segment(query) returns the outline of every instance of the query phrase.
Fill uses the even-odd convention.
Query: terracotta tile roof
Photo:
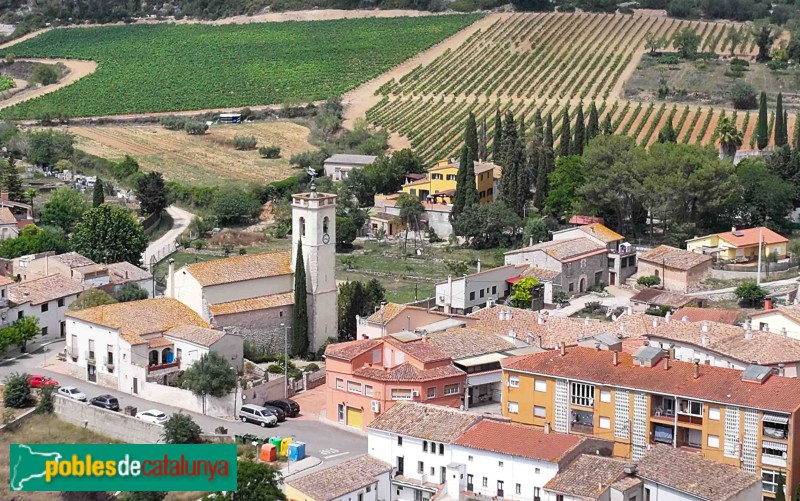
[[[53,256],[49,257],[54,260],[62,263],[66,265],[71,268],[93,265],[97,263],[74,251],[58,255]]]
[[[687,251],[685,250],[665,245],[661,245],[642,254],[638,257],[639,261],[644,261],[650,263],[655,266],[664,266],[684,271],[688,271],[695,267],[713,261],[712,256]]]
[[[601,253],[606,253],[607,249],[588,238],[584,237],[579,237],[572,239],[543,242],[535,245],[511,251],[505,253],[505,255],[511,255],[526,252],[530,252],[541,251],[559,261],[565,262]]]
[[[535,278],[540,281],[549,281],[551,282],[558,278],[561,273],[557,271],[542,268],[535,266],[530,266],[520,275],[523,277],[531,277]]]
[[[781,306],[768,310],[759,311],[752,313],[747,316],[751,318],[759,316],[764,314],[773,313],[780,313],[796,322],[800,323],[800,304],[796,305],[789,305]]]
[[[490,419],[483,419],[465,433],[456,439],[454,443],[470,448],[521,457],[558,463],[566,454],[580,444],[584,440],[578,436],[558,433],[546,433],[542,430],[531,426],[502,422]]]
[[[571,346],[563,357],[558,350],[503,359],[501,364],[505,370],[525,372],[628,388],[633,388],[656,393],[662,393],[708,401],[783,412],[793,412],[800,407],[800,379],[772,376],[761,384],[745,382],[741,380],[742,371],[706,365],[700,366],[700,375],[696,380],[693,376],[694,368],[692,363],[671,361],[669,370],[665,370],[663,358],[652,367],[635,367],[631,354],[619,353],[619,363],[615,367],[612,362],[613,352]]]
[[[433,345],[448,357],[455,360],[515,348],[514,344],[494,334],[479,330],[461,327],[430,334],[427,342]]]
[[[349,361],[364,353],[382,345],[383,339],[367,339],[365,340],[360,340],[336,343],[330,344],[326,347],[325,356]]]
[[[667,306],[674,308],[680,308],[691,302],[693,298],[678,292],[668,291],[661,289],[648,287],[640,291],[629,299],[632,302],[638,302],[650,305]]]
[[[131,344],[143,344],[147,341],[142,339],[142,335],[154,333],[162,333],[180,325],[192,325],[202,327],[210,326],[196,313],[178,300],[171,298],[156,298],[150,299],[99,306],[76,311],[70,311],[64,314],[68,317],[103,326],[120,331],[121,337]]]
[[[155,348],[167,346],[171,346],[175,343],[170,340],[160,336],[158,337],[145,340],[147,341],[148,348]]]
[[[408,182],[403,185],[404,187],[409,186],[415,186],[420,185],[427,184],[431,181],[429,181],[426,176],[425,178],[419,179],[412,181]]]
[[[378,366],[370,367],[366,366],[354,371],[354,375],[379,381],[394,382],[419,382],[432,381],[440,379],[464,376],[466,373],[451,365],[446,365],[430,369],[420,369],[407,362],[390,369],[386,369]]]
[[[596,500],[614,483],[624,476],[625,462],[613,458],[589,455],[583,454],[544,485],[544,490],[561,494],[575,496],[582,500]]]
[[[2,276],[0,276],[0,286],[4,286],[16,283],[15,281],[8,277]]]
[[[445,360],[450,360],[449,356],[432,343],[423,339],[418,341],[403,342],[391,336],[383,338],[385,343],[390,345],[402,351],[407,355],[423,363],[427,363]]]
[[[456,439],[482,418],[480,415],[443,406],[408,402],[399,402],[373,420],[367,427],[371,429],[386,431],[386,432],[440,442],[449,443]]]
[[[235,256],[224,259],[208,261],[188,265],[184,268],[203,286],[210,286],[282,275],[291,273],[290,263],[291,259],[291,251],[278,251],[251,255]]]
[[[346,154],[335,154],[325,160],[324,163],[340,163],[364,166],[373,163],[378,157],[370,155]]]
[[[368,317],[367,316],[367,321],[376,323],[389,322],[397,316],[404,312],[408,308],[421,311],[425,311],[425,308],[414,307],[402,304],[388,302],[384,306],[382,310],[380,308]]]
[[[23,282],[15,283],[8,286],[8,297],[11,302],[17,304],[23,304],[29,301],[31,305],[36,305],[73,295],[77,295],[83,291],[85,287],[80,282],[58,275],[51,275],[45,277]]]
[[[17,220],[9,208],[5,207],[0,207],[0,224],[5,225],[17,225]]]
[[[724,501],[735,498],[743,491],[760,481],[760,477],[733,466],[706,459],[695,453],[685,451],[661,444],[655,444],[637,464],[637,475],[642,478],[691,495],[698,499],[706,501]]]
[[[737,247],[757,245],[760,239],[765,244],[771,244],[784,243],[789,242],[787,238],[765,227],[754,227],[756,228],[740,229],[735,230],[742,236],[737,236],[732,232],[717,233],[718,238],[722,239]]]
[[[642,480],[635,476],[625,475],[613,483],[611,487],[620,491],[624,492],[631,488],[641,485],[643,483]]]
[[[274,294],[246,299],[210,305],[209,309],[212,315],[216,316],[275,308],[294,304],[294,292],[288,292],[286,293]]]
[[[286,484],[303,493],[309,498],[319,501],[328,501],[342,497],[348,494],[376,483],[378,476],[392,470],[392,466],[368,455],[364,455],[339,464],[299,477],[287,480]]]
[[[583,225],[594,223],[604,224],[604,218],[596,216],[578,215],[574,215],[569,219],[568,224]]]
[[[608,228],[599,222],[594,222],[589,224],[578,226],[578,229],[602,241],[606,244],[624,239],[624,236]]]
[[[128,281],[137,281],[151,279],[153,274],[129,262],[119,262],[106,265],[109,273],[109,279],[111,283],[124,283]]]
[[[740,312],[737,310],[728,310],[713,308],[687,307],[685,306],[672,313],[672,320],[681,320],[687,316],[687,321],[692,322],[709,321],[729,324],[734,325],[738,319]]]
[[[207,347],[212,345],[226,335],[223,331],[194,325],[180,325],[165,332],[165,336],[179,339],[196,344]]]

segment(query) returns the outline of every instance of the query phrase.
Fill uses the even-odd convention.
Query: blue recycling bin
[[[301,460],[305,458],[305,449],[306,445],[304,442],[294,441],[288,445],[288,459],[291,461],[297,461]]]

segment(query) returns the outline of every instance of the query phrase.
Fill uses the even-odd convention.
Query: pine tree
[[[456,189],[453,201],[453,205],[450,215],[450,222],[455,221],[462,214],[464,210],[478,201],[477,192],[475,184],[474,167],[471,150],[465,145],[462,149],[459,167],[456,178]]]
[[[796,150],[800,150],[800,116],[797,114],[795,114],[795,122],[792,140],[793,142],[793,148]],[[800,492],[800,489],[797,491]]]
[[[473,157],[478,151],[478,137],[476,120],[474,114],[470,111],[465,125],[464,136],[464,140],[465,146],[469,148]]]
[[[614,130],[610,115],[611,114],[607,114],[604,119],[602,127],[602,134],[605,135],[612,135],[614,132]]]
[[[99,178],[97,178],[94,186],[93,193],[93,207],[97,207],[103,203],[104,203],[104,190],[103,181]]]
[[[500,110],[497,107],[494,125],[494,134],[492,146],[492,161],[497,164],[501,161],[502,153],[503,127]]]
[[[599,115],[594,101],[592,101],[590,109],[589,117],[588,122],[586,129],[586,144],[590,141],[600,133],[599,124]]]
[[[774,142],[776,147],[780,147],[784,145],[783,139],[785,135],[784,113],[782,101],[782,94],[780,91],[777,97],[775,121],[774,126]]]
[[[293,319],[292,332],[293,330],[292,355],[299,356],[305,355],[308,351],[309,345],[307,291],[306,272],[304,266],[302,247],[301,241],[298,239],[294,276],[294,298]]]
[[[783,116],[782,127],[782,136],[781,140],[783,145],[789,145],[788,128],[788,110],[784,110]]]
[[[544,130],[544,146],[552,151],[554,147],[554,140],[553,127],[552,114],[548,113]]]
[[[759,112],[755,130],[758,150],[762,150],[766,148],[769,142],[768,127],[768,117],[767,108],[766,93],[762,91],[760,97]]]
[[[571,152],[571,143],[570,120],[569,107],[566,106],[563,113],[562,128],[561,127],[560,137],[559,156],[569,156]]]
[[[487,161],[487,127],[485,114],[482,119],[481,127],[479,132],[478,155],[478,161]]]
[[[579,106],[577,113],[576,122],[571,154],[578,155],[582,155],[583,153],[585,142],[585,129],[584,116],[581,103]]]
[[[0,167],[0,176],[3,189],[8,192],[9,200],[17,202],[25,202],[25,196],[22,187],[22,183],[13,157],[9,157],[5,162],[0,161],[3,164]]]

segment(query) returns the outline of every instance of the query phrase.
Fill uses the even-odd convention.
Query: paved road
[[[230,434],[243,434],[248,433],[259,436],[275,436],[290,437],[305,442],[307,455],[316,456],[324,461],[317,469],[344,461],[367,452],[367,440],[363,434],[346,430],[314,419],[288,419],[275,428],[263,428],[254,424],[226,420],[182,410],[182,412],[190,414],[206,433],[213,433],[216,427],[225,426]],[[143,410],[155,408],[171,414],[182,409],[151,402],[139,397],[108,389],[88,382],[50,371],[41,367],[46,355],[52,359],[59,350],[63,350],[65,342],[48,345],[47,353],[40,352],[0,365],[0,381],[12,372],[24,372],[42,374],[58,380],[60,384],[76,386],[90,398],[97,395],[108,393],[118,397],[121,407],[131,405]]]
[[[761,286],[768,289],[778,287],[790,285],[798,285],[798,277],[791,278],[768,282],[761,282]],[[730,287],[719,289],[694,292],[687,295],[692,296],[702,296],[718,294],[731,293],[735,291],[736,287]]]
[[[173,223],[173,227],[161,237],[155,241],[149,244],[142,256],[142,261],[145,266],[149,266],[151,258],[154,256],[156,261],[161,260],[175,249],[175,243],[178,238],[188,226],[195,215],[173,205],[167,208],[167,213],[172,217]]]

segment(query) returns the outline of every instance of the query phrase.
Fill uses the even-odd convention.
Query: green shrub
[[[253,136],[248,136],[236,135],[233,139],[233,145],[236,150],[250,150],[255,149],[257,145],[257,139]]]
[[[205,133],[209,126],[204,122],[197,120],[187,120],[184,125],[184,129],[188,134],[193,135],[201,135]]]
[[[275,159],[280,158],[281,148],[277,146],[264,146],[259,149],[259,153],[262,158],[269,159]]]
[[[310,363],[303,369],[305,373],[306,372],[312,372],[317,371],[319,370],[319,366],[315,363]]]
[[[657,59],[657,63],[659,64],[672,65],[676,65],[680,63],[680,57],[676,55],[662,55]]]
[[[748,61],[741,59],[737,58],[733,58],[730,62],[731,67],[749,68],[750,64]]]
[[[178,116],[172,115],[167,115],[169,116],[164,116],[159,119],[159,124],[165,128],[169,130],[184,130],[186,123],[186,118]]]
[[[53,394],[54,388],[53,386],[45,386],[40,389],[40,399],[36,407],[36,413],[45,414],[52,414],[54,410]]]
[[[784,61],[772,60],[767,63],[767,66],[770,70],[775,71],[779,71],[786,70],[788,67],[788,62]]]
[[[598,312],[602,310],[602,306],[600,301],[589,301],[591,302],[587,302],[582,310],[583,313],[593,313]]]
[[[658,285],[662,282],[659,277],[651,275],[652,276],[642,276],[637,279],[637,284],[647,287],[650,287]]]
[[[8,408],[22,408],[29,407],[34,404],[34,399],[31,393],[31,388],[28,380],[29,374],[15,372],[6,377],[4,391],[4,405]]]

